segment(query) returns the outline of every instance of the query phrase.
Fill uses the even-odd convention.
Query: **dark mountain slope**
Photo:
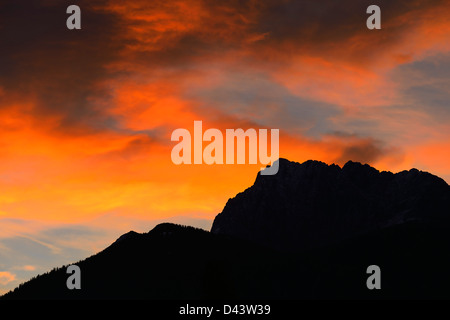
[[[238,240],[192,228],[166,224],[160,225],[147,234],[128,234],[100,253],[78,263],[81,269],[82,281],[82,290],[67,290],[66,285],[67,276],[63,267],[29,281],[7,295],[3,299],[184,299],[368,299],[393,298],[397,299],[414,298],[450,298],[450,255],[450,230],[417,222],[408,222],[349,239],[337,244],[307,251],[302,254],[280,253]],[[367,267],[374,264],[381,268],[381,290],[367,290]]]
[[[252,296],[259,297],[259,279],[247,278],[246,272],[265,274],[265,269],[271,267],[264,262],[270,252],[243,241],[238,241],[225,236],[217,236],[203,230],[166,223],[157,226],[149,232],[144,234],[130,232],[122,236],[106,249],[97,254],[77,263],[81,270],[81,290],[67,290],[66,280],[69,276],[65,267],[53,270],[22,285],[13,292],[8,294],[4,298],[15,298],[66,299],[77,298],[90,299],[94,298],[159,299],[167,299],[186,298],[190,299],[230,297],[237,298],[248,295],[250,291]],[[271,291],[265,282],[261,294]]]
[[[254,185],[227,202],[223,211],[216,217],[211,232],[230,235],[260,243],[280,250],[297,251],[330,244],[340,240],[388,226],[416,220],[434,224],[450,224],[450,187],[441,179],[428,173],[414,169],[395,174],[388,172],[380,172],[370,166],[352,162],[348,162],[342,169],[335,165],[329,166],[319,161],[309,161],[299,164],[280,158],[278,174],[273,176],[258,175]]]

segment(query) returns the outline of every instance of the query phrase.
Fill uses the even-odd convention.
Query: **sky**
[[[369,164],[380,170],[397,172],[414,168],[433,173],[450,182],[450,1],[332,0],[227,0],[153,1],[85,0],[72,1],[50,0],[1,0],[0,10],[0,295],[32,277],[55,267],[75,262],[101,250],[127,231],[147,232],[158,223],[168,221],[209,229],[215,216],[221,212],[227,200],[252,185],[261,165],[175,165],[171,159],[171,133],[179,127],[193,131],[194,120],[202,120],[204,129],[280,129],[279,153],[281,157],[300,163],[310,159],[342,165],[351,160]],[[373,3],[381,7],[381,30],[368,30],[366,8]],[[66,9],[73,3],[81,8],[81,30],[68,30]]]

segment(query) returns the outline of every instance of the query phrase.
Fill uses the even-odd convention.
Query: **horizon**
[[[207,228],[229,199],[252,185],[263,164],[174,164],[170,154],[177,142],[171,141],[171,133],[180,128],[192,131],[195,121],[201,121],[204,129],[216,129],[224,135],[228,129],[279,130],[279,157],[301,163],[311,159],[342,167],[348,161],[366,163],[380,171],[398,172],[415,168],[435,175],[450,183],[450,111],[450,3],[439,0],[402,3],[380,0],[377,4],[381,9],[381,29],[370,30],[366,25],[368,1],[309,1],[230,1],[219,4],[202,0],[147,1],[140,0],[127,4],[114,0],[76,1],[81,10],[81,29],[69,30],[66,24],[69,1],[35,0],[25,4],[7,0],[0,3],[0,38],[4,43],[0,55],[0,295],[38,274],[96,253],[130,230],[142,231],[165,221]]]

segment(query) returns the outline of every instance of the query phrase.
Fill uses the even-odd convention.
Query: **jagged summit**
[[[299,250],[321,246],[379,228],[412,220],[418,220],[430,223],[449,222],[450,188],[445,181],[431,174],[414,169],[398,173],[382,172],[366,164],[349,161],[342,168],[335,164],[329,165],[322,162],[310,160],[300,164],[283,159],[279,159],[279,172],[274,176],[258,174],[253,186],[228,201],[222,212],[215,218],[211,231],[218,234],[226,234],[246,239],[278,249]]]

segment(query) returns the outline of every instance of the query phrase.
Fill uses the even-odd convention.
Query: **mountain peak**
[[[291,162],[285,159],[279,159],[279,172],[274,176],[258,174],[254,185],[228,201],[222,212],[215,218],[211,231],[215,233],[232,235],[279,249],[300,250],[320,246],[375,229],[410,220],[421,220],[435,223],[444,220],[449,220],[448,209],[450,202],[450,188],[443,180],[426,172],[413,169],[395,174],[387,171],[381,172],[367,164],[349,161],[342,168],[335,164],[329,165],[323,162],[310,160],[302,163]]]
[[[165,222],[157,225],[151,230],[150,229],[149,233],[160,234],[176,232],[183,228],[183,226],[177,224]]]
[[[363,164],[359,162],[355,162],[350,160],[341,168],[344,170],[365,170],[374,172],[378,173],[379,171],[368,164]]]
[[[115,243],[119,243],[126,240],[133,239],[139,236],[139,233],[138,233],[134,231],[130,231],[120,236],[115,242]]]

